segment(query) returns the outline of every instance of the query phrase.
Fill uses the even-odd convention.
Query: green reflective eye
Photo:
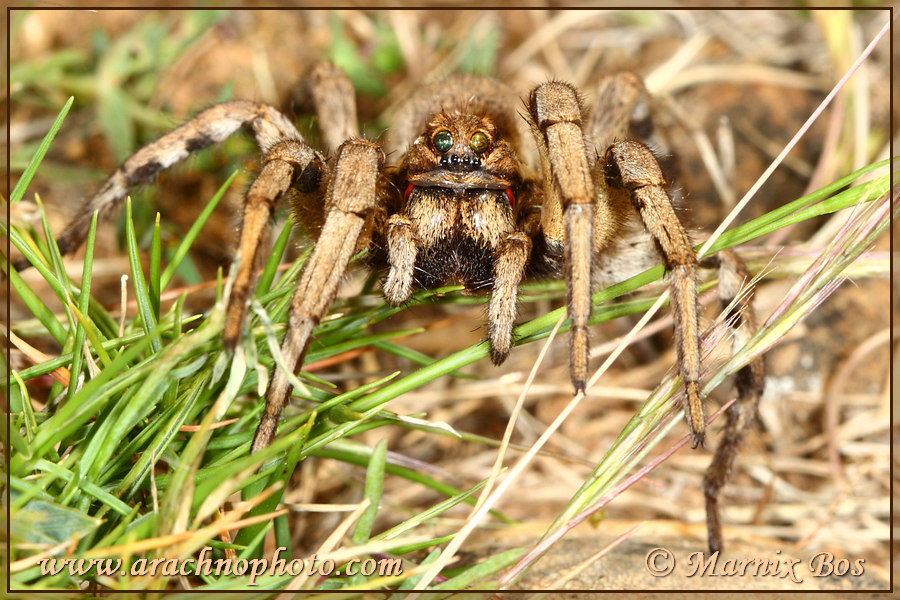
[[[481,153],[488,149],[489,143],[489,137],[483,132],[477,131],[470,137],[470,148],[477,153]]]
[[[441,153],[448,151],[453,145],[453,138],[451,133],[447,130],[438,131],[433,138],[433,142],[436,149]]]

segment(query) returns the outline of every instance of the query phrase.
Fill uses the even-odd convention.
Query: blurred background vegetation
[[[310,65],[325,57],[342,67],[354,83],[364,136],[380,139],[397,102],[422,83],[459,71],[497,76],[525,94],[536,84],[552,77],[572,81],[590,97],[591,86],[605,73],[627,69],[641,74],[658,100],[655,116],[677,158],[681,216],[691,229],[712,229],[753,183],[886,20],[882,11],[554,11],[167,10],[17,10],[11,12],[9,156],[14,183],[69,95],[76,101],[25,199],[40,194],[52,227],[59,232],[83,200],[133,151],[215,102],[233,98],[255,99],[283,108],[314,142],[317,134],[297,86]],[[889,479],[887,403],[889,288],[884,271],[843,288],[792,333],[769,358],[771,376],[761,410],[761,427],[747,442],[732,484],[726,490],[726,519],[732,539],[778,538],[801,550],[825,548],[887,568]],[[213,304],[217,269],[230,262],[241,192],[249,183],[258,157],[251,139],[239,136],[202,152],[135,193],[134,218],[139,245],[149,249],[157,211],[161,213],[162,254],[171,253],[216,189],[237,168],[239,176],[178,272],[190,309],[201,313]],[[668,327],[633,345],[552,443],[553,453],[542,457],[500,508],[511,518],[534,524],[551,520],[674,360]],[[755,217],[886,155],[890,131],[889,52],[885,41],[759,193],[741,219]],[[429,420],[497,440],[538,348],[518,348],[500,370],[483,361],[466,370],[477,379],[444,378],[390,403],[392,411],[428,414]],[[612,522],[652,519],[702,540],[704,513],[700,481],[709,453],[682,451],[648,482],[623,493],[610,510]],[[432,464],[446,479],[467,487],[486,476],[495,449],[414,431],[381,429],[358,437],[371,445],[386,436],[393,456]],[[763,318],[781,300],[796,268],[769,264],[773,257],[806,259],[819,253],[841,224],[823,216],[754,243],[745,253],[754,271],[769,271],[756,303]],[[427,329],[407,342],[415,351],[438,358],[484,337],[482,306],[417,306],[403,314],[404,326]],[[558,339],[531,394],[516,442],[528,445],[568,400],[567,343]],[[337,460],[304,460],[292,500],[299,503],[357,503],[364,471]],[[120,299],[119,275],[129,269],[123,246],[125,222],[122,217],[98,227],[92,293],[111,307]],[[398,357],[368,350],[316,373],[346,389],[412,364]],[[434,501],[434,491],[387,479],[378,523],[382,528]],[[302,513],[292,523],[295,548],[312,548],[333,530],[341,515]],[[523,306],[523,320],[561,305],[559,286],[553,296]],[[617,337],[631,325],[619,320],[597,327],[597,342]],[[33,203],[12,206],[12,222],[35,222]],[[347,281],[345,297],[369,289],[362,274]],[[14,297],[10,297],[11,327],[29,314]],[[9,349],[13,369],[30,364],[17,348]],[[870,429],[842,430],[837,423],[874,423]],[[31,338],[30,343],[52,354],[53,343]],[[33,271],[22,276],[40,292],[41,283]],[[37,398],[47,381],[28,382]],[[472,547],[473,560],[493,551]],[[731,397],[726,385],[711,402]],[[886,237],[875,250],[888,250]]]

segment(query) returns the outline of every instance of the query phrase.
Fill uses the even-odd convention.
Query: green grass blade
[[[372,451],[367,469],[364,496],[370,503],[360,516],[352,536],[353,544],[361,545],[369,540],[374,522],[380,505],[384,482],[386,458],[386,441],[381,439]]]
[[[187,255],[189,250],[196,240],[200,232],[238,174],[235,170],[219,188],[201,212],[182,240],[163,272],[160,279],[160,290],[167,289],[169,284],[177,269]]]
[[[98,213],[94,212],[92,216],[85,247],[85,254],[82,273],[82,280],[76,316],[77,324],[72,351],[72,361],[70,369],[71,376],[66,396],[67,401],[76,393],[85,357],[82,351],[88,327],[87,320],[82,316],[88,314],[90,295],[94,245],[95,241]]]
[[[37,294],[36,295],[15,270],[10,270],[9,275],[10,286],[29,310],[40,322],[45,327],[47,331],[60,345],[64,345],[68,337],[68,332]]]
[[[450,498],[463,496],[462,500],[471,505],[475,506],[476,500],[455,487],[444,483],[417,471],[387,462],[384,470],[390,474],[402,477],[413,483],[418,483]],[[336,459],[344,462],[361,466],[368,466],[370,448],[348,443],[342,440],[337,440],[326,446],[314,450],[310,453],[319,457]],[[491,514],[502,522],[513,524],[513,520],[496,511],[491,511]]]
[[[134,290],[139,312],[144,330],[149,337],[152,350],[158,353],[162,348],[162,344],[157,331],[157,321],[154,317],[154,310],[149,295],[140,260],[140,256],[132,217],[131,198],[126,199],[126,244],[132,276],[132,286]]]
[[[10,195],[10,203],[14,204],[20,201],[24,196],[26,190],[61,126],[64,119],[74,102],[74,97],[70,97],[65,104],[54,121],[49,130],[42,140],[35,153],[29,162]]]
[[[160,318],[160,299],[161,289],[160,272],[161,252],[160,229],[160,214],[157,213],[152,232],[152,237],[150,254],[149,285],[149,297],[153,316],[157,323]]]
[[[792,223],[815,216],[813,213],[805,213],[803,217],[797,220],[786,220],[791,214],[804,208],[815,202],[823,201],[831,195],[849,185],[854,181],[865,175],[890,164],[890,159],[869,165],[846,176],[807,195],[786,204],[764,215],[726,232],[716,242],[710,249],[709,255],[725,248],[744,243],[762,235],[766,234]],[[823,214],[851,206],[855,195],[845,196],[838,194],[843,197],[842,201],[829,204],[829,210],[817,213]],[[871,182],[863,185],[869,186]],[[852,188],[846,192],[852,192]]]
[[[100,406],[108,400],[109,388],[116,376],[144,351],[149,342],[148,338],[143,338],[124,351],[118,354],[109,367],[83,385],[77,394],[42,423],[31,445],[31,455],[14,455],[10,460],[10,469],[12,473],[22,473],[29,459],[42,457],[54,446],[71,435],[95,415]]]
[[[268,293],[270,289],[286,247],[288,243],[293,225],[293,215],[289,215],[273,247],[264,269],[259,278],[256,290],[256,296],[261,297]]]
[[[105,367],[109,365],[112,359],[107,352],[107,346],[114,350],[117,346],[108,343],[104,343],[100,336],[100,332],[96,329],[94,321],[88,315],[77,308],[72,307],[72,311],[80,327],[90,342],[92,348],[97,355],[101,367]],[[64,355],[70,357],[74,360],[75,354],[80,351],[76,345],[76,350]]]
[[[268,486],[274,485],[279,482],[286,487],[302,457],[302,450],[315,422],[316,413],[313,413],[305,424],[296,433],[288,447],[287,454],[280,468],[266,481],[260,481],[256,485],[245,488],[243,495],[245,499],[255,496]],[[269,523],[260,523],[242,529],[234,539],[235,543],[248,545],[267,527]],[[248,513],[248,517],[271,512],[275,510],[282,497],[280,493],[271,495]],[[290,546],[289,538],[282,544],[286,547]]]
[[[499,571],[512,564],[525,553],[524,549],[514,548],[491,556],[482,562],[466,569],[461,573],[429,588],[431,590],[454,590],[463,589],[479,581],[496,575]]]

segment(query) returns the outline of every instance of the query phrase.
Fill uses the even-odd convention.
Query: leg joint
[[[543,132],[551,126],[558,123],[572,123],[581,126],[584,111],[582,102],[575,88],[570,84],[558,81],[551,81],[537,87],[530,95],[529,106],[531,114],[539,130]]]

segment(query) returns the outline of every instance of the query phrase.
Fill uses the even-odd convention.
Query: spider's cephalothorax
[[[275,205],[290,198],[299,224],[316,242],[293,293],[282,351],[285,366],[292,371],[301,366],[314,328],[328,309],[352,256],[364,248],[371,266],[385,271],[384,294],[393,305],[405,302],[415,288],[460,282],[467,292],[489,291],[488,332],[492,361],[501,363],[510,351],[519,283],[527,276],[564,276],[571,329],[570,370],[576,391],[586,387],[592,279],[599,274],[614,276],[647,268],[661,258],[667,268],[674,312],[678,369],[684,381],[688,420],[696,445],[704,440],[705,424],[699,391],[700,359],[695,273],[699,262],[665,192],[665,182],[655,157],[640,140],[655,141],[646,93],[639,79],[627,73],[605,77],[594,92],[594,111],[589,114],[573,86],[553,80],[532,90],[523,119],[519,97],[494,79],[462,75],[419,88],[398,110],[386,143],[387,156],[399,157],[394,165],[385,165],[380,145],[359,138],[352,85],[340,70],[325,62],[316,66],[306,79],[327,155],[309,146],[291,122],[276,109],[255,102],[233,101],[213,106],[169,134],[139,150],[115,172],[58,239],[61,251],[71,251],[83,242],[94,210],[106,213],[123,199],[130,187],[150,181],[161,170],[244,127],[254,135],[263,153],[261,171],[247,193],[226,318],[225,345],[232,350],[241,334],[246,310]],[[718,499],[742,438],[755,415],[763,378],[762,362],[758,360],[737,373],[739,400],[729,408],[725,432],[705,479],[710,546],[721,547]],[[737,344],[756,328],[747,296],[738,293],[747,275],[736,255],[723,251],[715,261],[720,267],[720,296],[726,301],[738,297]],[[277,368],[266,395],[266,405],[251,450],[269,445],[291,388],[288,374]],[[642,245],[633,241],[635,222],[646,231]]]
[[[414,140],[397,171],[396,180],[403,195],[399,210],[389,218],[385,232],[389,271],[384,287],[386,297],[393,304],[405,302],[414,284],[429,289],[449,283],[463,285],[467,292],[493,287],[495,258],[506,238],[516,230],[516,193],[521,187],[520,165],[513,149],[506,140],[497,138],[496,128],[490,118],[460,113],[434,115],[423,134]]]

